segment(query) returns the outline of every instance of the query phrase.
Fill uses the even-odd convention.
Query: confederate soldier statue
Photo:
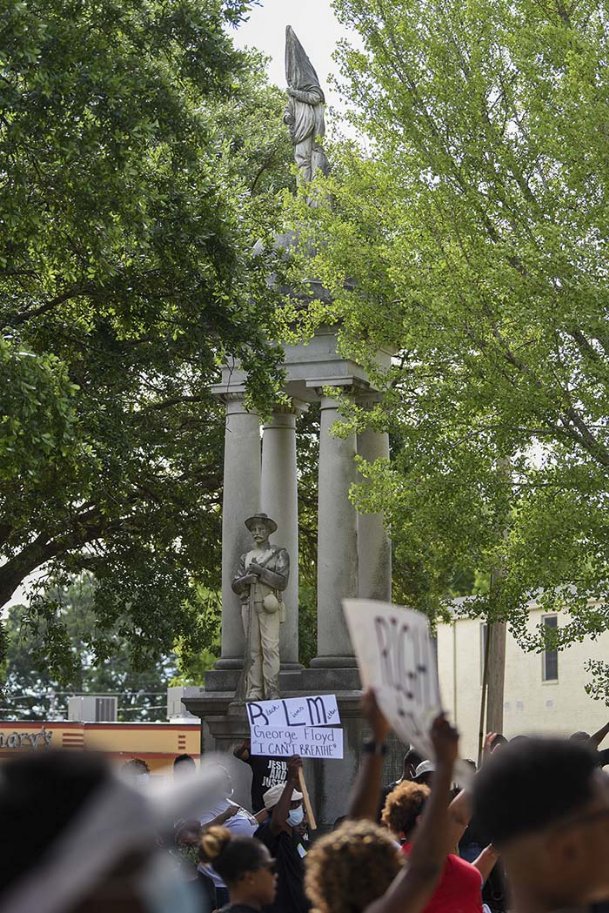
[[[280,655],[279,651],[280,625],[285,619],[285,608],[282,595],[288,584],[289,576],[289,556],[286,549],[269,544],[269,536],[277,530],[277,524],[265,514],[261,513],[249,518],[244,522],[254,541],[254,548],[241,556],[239,569],[232,583],[233,591],[240,596],[242,605],[242,616],[246,639],[245,673],[245,700],[273,699],[279,696]]]

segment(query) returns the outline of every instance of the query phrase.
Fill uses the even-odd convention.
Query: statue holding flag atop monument
[[[291,140],[294,146],[295,160],[299,168],[299,175],[303,181],[310,182],[318,170],[327,175],[329,168],[329,164],[324,151],[318,140],[325,135],[325,121],[324,117],[325,97],[316,72],[307,55],[291,26],[286,27],[285,61],[288,101],[283,120],[289,128]]]

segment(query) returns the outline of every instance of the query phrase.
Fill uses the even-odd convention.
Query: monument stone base
[[[304,773],[320,831],[330,830],[336,818],[347,813],[349,794],[360,763],[362,744],[370,735],[366,722],[362,719],[359,707],[361,694],[357,668],[333,668],[314,667],[300,672],[282,672],[280,676],[281,695],[286,698],[329,693],[335,694],[338,704],[343,732],[344,756],[342,760],[303,759]],[[193,687],[185,689],[183,703],[189,712],[202,720],[202,742],[204,751],[230,752],[250,734],[244,704],[235,701],[234,694],[239,674],[238,670],[215,669],[207,673],[205,687]],[[392,741],[386,760],[386,781],[390,782],[400,776],[404,749],[397,741]],[[235,795],[235,801],[248,806],[251,798],[247,795]]]

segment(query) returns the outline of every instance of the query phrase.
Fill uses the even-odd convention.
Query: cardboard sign
[[[430,637],[428,620],[424,615],[407,608],[372,600],[344,600],[343,605],[352,642],[357,658],[363,688],[374,687],[379,705],[399,738],[404,742],[412,745],[425,756],[432,757],[432,748],[428,734],[432,721],[442,711],[435,651]]]
[[[340,724],[340,716],[335,695],[320,695],[307,697],[248,702],[246,706],[250,726],[257,725],[261,727],[314,727]]]
[[[332,759],[343,759],[343,731],[339,728],[310,726],[284,727],[277,727],[261,725],[254,723],[250,729],[250,754],[255,755],[264,755],[274,757],[290,757],[294,755],[299,755],[303,758]]]

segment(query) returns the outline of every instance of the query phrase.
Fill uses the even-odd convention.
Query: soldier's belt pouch
[[[263,598],[262,604],[264,611],[268,614],[275,614],[280,608],[280,603],[275,594],[273,593],[269,593]]]

